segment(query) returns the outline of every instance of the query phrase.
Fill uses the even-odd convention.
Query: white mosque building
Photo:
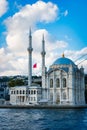
[[[77,65],[71,60],[65,57],[64,54],[63,54],[61,58],[59,58],[50,66],[48,71],[46,71],[45,62],[45,54],[46,56],[45,47],[45,42],[44,37],[43,35],[42,44],[42,53],[41,51],[42,59],[42,86],[40,86],[36,84],[32,84],[32,50],[33,52],[32,43],[32,39],[31,32],[30,30],[29,39],[29,43],[28,52],[29,56],[28,76],[28,86],[20,86],[12,87],[10,90],[10,103],[13,105],[29,105],[33,104],[56,105],[84,105],[85,103],[85,93],[84,74],[84,68],[82,67],[79,69]]]

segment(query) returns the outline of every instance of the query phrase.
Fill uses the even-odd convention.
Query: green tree
[[[13,79],[11,80],[10,80],[8,84],[10,88],[11,87],[20,86],[24,85],[24,81],[21,79],[14,79],[16,80]]]
[[[10,80],[8,84],[9,87],[14,87],[15,85],[15,80]]]
[[[24,85],[24,81],[21,79],[17,79],[15,82],[16,86],[20,86]]]

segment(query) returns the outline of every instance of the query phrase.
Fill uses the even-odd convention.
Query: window
[[[36,101],[36,98],[34,96],[34,101]]]
[[[58,77],[56,80],[56,86],[57,88],[60,87],[60,81]]]
[[[25,97],[23,95],[22,98],[22,102],[24,102]]]
[[[50,79],[50,88],[53,88],[53,79]]]
[[[57,93],[56,98],[56,103],[59,104],[60,102],[60,93]]]
[[[36,94],[36,90],[34,90],[34,94]]]
[[[22,94],[22,91],[20,89],[20,94]]]
[[[1,98],[2,97],[5,95],[1,94]]]
[[[25,94],[25,91],[23,89],[23,94]]]
[[[63,99],[66,100],[66,93],[64,91],[63,95]]]
[[[31,101],[33,101],[33,97],[31,97]]]
[[[66,80],[67,79],[63,78],[63,87],[66,87]]]
[[[11,94],[13,94],[13,91],[11,91]]]
[[[31,94],[33,94],[33,90],[31,90]]]
[[[17,89],[17,93],[18,95],[18,91]]]

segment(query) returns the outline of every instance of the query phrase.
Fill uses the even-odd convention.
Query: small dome
[[[75,65],[73,61],[67,58],[63,57],[62,58],[58,58],[53,64],[54,65],[71,65],[69,64]]]

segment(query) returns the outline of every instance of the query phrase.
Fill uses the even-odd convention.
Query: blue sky
[[[3,4],[2,4],[1,0],[0,0],[1,8],[2,6],[0,13],[0,53],[2,57],[0,57],[1,58],[6,55],[6,60],[1,62],[2,63],[1,72],[0,74],[9,74],[9,75],[14,73],[15,70],[15,74],[20,73],[20,74],[24,73],[24,69],[27,63],[27,57],[25,60],[25,58],[27,54],[24,53],[27,47],[28,42],[27,44],[26,42],[25,47],[23,43],[28,41],[27,39],[29,25],[32,29],[32,36],[37,39],[35,40],[34,38],[33,42],[34,46],[36,46],[35,51],[33,57],[33,63],[38,62],[39,62],[35,56],[37,54],[39,58],[39,54],[38,51],[42,48],[39,48],[41,37],[41,33],[45,33],[45,39],[47,43],[46,45],[47,57],[48,58],[50,52],[50,59],[47,59],[46,65],[48,66],[58,57],[64,52],[68,57],[74,60],[78,58],[82,55],[86,54],[87,50],[87,25],[86,27],[87,21],[87,1],[85,0],[45,0],[41,1],[33,0],[3,0]],[[23,65],[20,70],[19,72],[17,68],[19,65],[19,69],[22,61],[22,64],[24,61],[24,67]],[[39,12],[40,8],[44,8],[42,12]],[[8,59],[9,63],[3,66]],[[86,66],[86,62],[82,65]],[[46,9],[49,12],[45,12]],[[17,64],[15,60],[15,58],[17,60]],[[14,63],[18,65],[14,66]],[[37,9],[36,12],[35,11],[34,13],[35,9]],[[39,71],[39,69],[34,71]],[[41,66],[40,64],[37,66]],[[8,66],[10,66],[9,70]],[[47,3],[52,3],[50,4]],[[32,12],[29,11],[31,10]],[[37,46],[35,45],[38,44]],[[13,59],[14,56],[14,61]],[[26,72],[27,74],[27,69]]]

